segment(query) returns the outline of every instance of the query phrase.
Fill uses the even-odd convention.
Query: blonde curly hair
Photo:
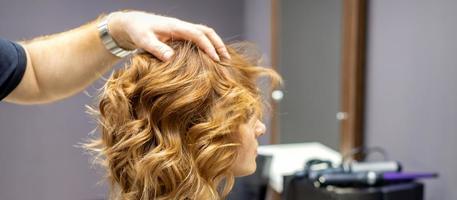
[[[231,59],[215,62],[192,43],[175,41],[169,44],[176,51],[171,61],[163,62],[147,53],[134,55],[124,68],[113,73],[102,89],[98,109],[94,109],[101,134],[99,138],[94,138],[84,144],[85,148],[95,153],[95,158],[106,170],[106,175],[111,185],[110,199],[134,200],[165,199],[222,199],[228,194],[234,183],[234,176],[230,169],[237,156],[240,143],[237,133],[239,125],[245,122],[253,115],[261,115],[263,102],[255,80],[260,76],[267,75],[275,86],[280,80],[279,74],[270,69],[254,66],[245,55],[234,48],[228,47]]]

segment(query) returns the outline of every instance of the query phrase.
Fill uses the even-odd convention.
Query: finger
[[[192,41],[193,42],[207,53],[213,60],[220,61],[220,59],[213,45],[204,32],[195,27],[193,24],[185,22],[182,23],[184,24],[180,24],[176,25],[172,31],[173,36],[176,37],[183,39]]]
[[[205,33],[205,34],[209,39],[212,43],[218,53],[224,57],[228,59],[230,59],[230,56],[223,41],[215,31],[211,28],[204,25],[196,25],[197,27],[198,28]]]
[[[163,61],[167,61],[172,57],[174,53],[173,49],[164,43],[160,41],[156,38],[151,36],[141,42],[139,47],[147,51],[152,54],[158,58]]]

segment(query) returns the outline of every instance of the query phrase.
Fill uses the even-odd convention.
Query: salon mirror
[[[278,143],[319,142],[334,149],[338,149],[340,137],[339,132],[339,123],[335,116],[339,112],[340,100],[340,82],[342,14],[342,2],[338,0],[315,1],[309,0],[295,0],[291,1],[278,1],[278,53],[278,69],[284,79],[283,98],[279,102],[278,117]]]
[[[363,72],[364,56],[365,14],[365,0],[326,0],[322,1],[304,0],[292,0],[290,1],[272,1],[272,44],[274,50],[272,54],[272,63],[282,75],[284,80],[284,86],[281,91],[273,91],[272,96],[276,104],[272,121],[272,143],[280,143],[319,142],[340,152],[344,153],[355,147],[362,146]]]

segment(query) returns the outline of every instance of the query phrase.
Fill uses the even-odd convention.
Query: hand
[[[175,39],[188,40],[194,42],[210,56],[213,60],[220,61],[219,55],[231,59],[222,40],[213,29],[203,25],[189,23],[175,18],[166,17],[138,11],[128,11],[126,12],[116,12],[112,14],[109,20],[108,25],[111,34],[113,38],[120,47],[127,49],[133,49],[140,48],[147,51],[164,61],[168,60],[174,53],[172,48],[164,43],[170,40]]]

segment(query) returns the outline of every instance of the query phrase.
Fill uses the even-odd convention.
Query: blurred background
[[[0,36],[12,40],[25,40],[40,36],[64,31],[77,27],[94,19],[100,14],[125,9],[135,9],[178,18],[195,23],[205,24],[215,29],[226,42],[249,41],[256,43],[264,58],[264,65],[277,69],[284,77],[283,99],[274,104],[272,111],[264,120],[270,129],[260,140],[260,144],[310,142],[317,141],[339,152],[342,142],[341,119],[337,120],[336,115],[341,112],[343,92],[342,88],[343,32],[343,8],[345,0],[219,0],[187,0],[88,1],[52,0],[30,1],[24,0],[4,1],[0,3]],[[367,0],[365,24],[363,75],[363,114],[361,130],[362,146],[382,146],[389,154],[391,159],[401,161],[405,168],[414,171],[436,171],[441,174],[439,179],[426,181],[426,200],[442,199],[446,200],[457,199],[457,192],[454,188],[457,183],[457,160],[455,154],[457,150],[457,42],[454,35],[457,30],[457,2],[449,0]],[[89,157],[76,145],[86,139],[95,126],[91,118],[85,112],[85,105],[93,105],[93,96],[104,81],[100,80],[83,92],[73,97],[53,104],[34,106],[21,106],[0,102],[0,200],[54,199],[81,200],[105,199],[107,191],[106,183],[98,184],[102,178],[102,171],[90,166]]]

